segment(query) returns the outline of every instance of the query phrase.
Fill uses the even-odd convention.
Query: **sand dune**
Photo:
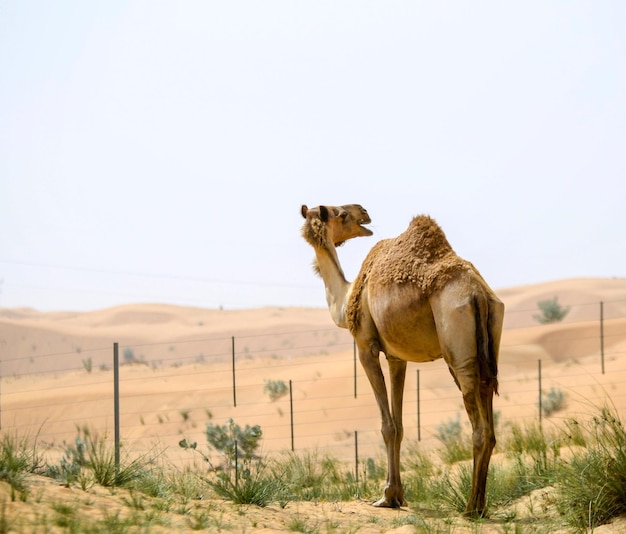
[[[360,433],[363,451],[373,455],[380,449],[378,412],[367,382],[359,366],[356,381],[358,396],[354,398],[354,360],[351,336],[333,324],[326,309],[290,308],[267,308],[247,310],[214,310],[166,305],[136,304],[83,313],[63,312],[43,313],[27,309],[0,309],[1,393],[2,429],[14,426],[24,432],[39,433],[53,448],[76,435],[76,425],[87,424],[110,431],[112,427],[112,342],[120,342],[122,369],[122,430],[125,440],[144,448],[157,441],[169,448],[171,455],[183,457],[185,453],[175,446],[182,435],[203,443],[204,426],[208,420],[221,424],[232,416],[241,424],[260,424],[264,431],[264,451],[283,450],[291,446],[288,396],[271,402],[263,388],[266,379],[292,381],[297,448],[320,446],[349,457],[356,429]],[[608,393],[619,409],[626,408],[626,397],[621,394],[626,377],[626,279],[574,279],[497,291],[507,306],[500,365],[501,396],[495,401],[504,421],[537,417],[537,360],[542,359],[545,390],[555,386],[567,392],[567,411],[588,410],[587,404]],[[405,402],[407,436],[417,436],[417,403],[416,372],[420,369],[423,440],[432,439],[437,424],[462,414],[462,401],[442,361],[410,367]],[[571,306],[569,315],[560,323],[540,326],[532,316],[538,313],[537,301],[557,296],[562,306]],[[599,301],[605,302],[604,344],[607,374],[600,374]],[[234,407],[231,364],[233,336],[236,344],[237,403]]]

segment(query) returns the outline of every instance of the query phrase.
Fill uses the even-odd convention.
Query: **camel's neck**
[[[317,265],[317,269],[324,282],[326,290],[326,298],[331,316],[334,322],[340,327],[347,328],[347,324],[345,314],[345,304],[351,287],[350,283],[346,281],[345,276],[339,262],[335,247],[332,245],[325,247],[314,247],[316,255]]]

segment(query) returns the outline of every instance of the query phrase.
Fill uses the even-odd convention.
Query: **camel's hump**
[[[383,285],[390,284],[415,284],[425,297],[440,289],[461,272],[474,269],[471,264],[456,255],[440,226],[429,215],[420,215],[413,218],[406,231],[394,238],[381,241],[374,246],[364,261],[361,269],[353,284],[353,288],[347,308],[348,323],[351,330],[358,325],[358,315],[360,307],[360,299],[365,285],[372,283]]]

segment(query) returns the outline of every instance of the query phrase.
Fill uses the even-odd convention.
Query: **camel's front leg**
[[[407,362],[393,358],[388,359],[390,378],[391,412],[393,425],[385,431],[383,426],[383,433],[388,453],[388,480],[384,497],[375,504],[382,506],[400,507],[407,505],[404,495],[404,490],[401,483],[400,468],[400,453],[403,436],[403,399]]]
[[[373,505],[380,507],[397,508],[406,505],[400,474],[400,447],[403,436],[402,415],[402,407],[404,386],[406,371],[406,362],[394,359],[389,360],[392,403],[390,408],[387,390],[379,359],[379,351],[368,347],[364,351],[359,346],[359,357],[371,385],[381,413],[382,425],[381,429],[386,448],[388,461],[388,471],[386,484],[383,497]]]

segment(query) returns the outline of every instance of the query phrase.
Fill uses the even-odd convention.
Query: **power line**
[[[33,267],[66,270],[104,274],[131,276],[143,278],[165,279],[216,284],[258,286],[267,287],[277,287],[313,289],[314,285],[305,285],[289,284],[274,282],[266,282],[242,280],[238,281],[197,277],[160,273],[154,273],[131,271],[127,271],[87,267],[77,267],[73,266],[48,264],[40,262],[27,262],[22,260],[6,259],[0,259],[0,264],[6,264]]]

